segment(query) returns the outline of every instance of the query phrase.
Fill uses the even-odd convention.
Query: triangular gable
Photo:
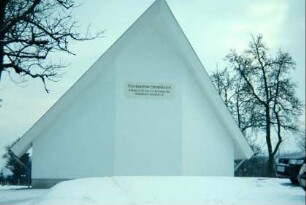
[[[233,142],[235,149],[235,159],[243,159],[251,157],[252,152],[247,142],[237,126],[234,120],[220,97],[217,93],[210,80],[209,76],[206,72],[202,64],[183,32],[176,20],[170,9],[164,0],[157,0],[149,7],[145,13],[141,15],[131,27],[105,52],[95,63],[50,109],[42,116],[18,142],[12,147],[12,151],[19,157],[31,147],[32,143],[49,124],[53,122],[57,117],[69,104],[77,96],[85,90],[91,81],[102,72],[103,68],[114,59],[114,54],[119,51],[122,47],[140,31],[143,26],[157,17],[165,21],[164,23],[171,32],[163,33],[169,42],[169,43],[178,48],[178,52],[182,57],[187,58],[195,78],[202,91],[211,101],[214,109],[217,115],[226,129]],[[99,66],[94,65],[99,64]]]

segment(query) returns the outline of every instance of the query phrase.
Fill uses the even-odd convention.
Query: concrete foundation
[[[39,189],[50,188],[60,182],[70,180],[72,179],[32,179],[32,188]]]

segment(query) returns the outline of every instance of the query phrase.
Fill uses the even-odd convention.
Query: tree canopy
[[[253,36],[248,48],[243,53],[238,53],[232,49],[225,59],[228,63],[228,68],[221,71],[218,71],[212,74],[212,80],[219,93],[236,120],[241,130],[244,131],[249,128],[264,133],[269,160],[268,161],[268,169],[271,177],[274,172],[273,168],[274,158],[278,151],[280,146],[283,142],[285,131],[294,132],[298,130],[298,119],[302,113],[302,104],[296,94],[297,87],[296,83],[291,79],[291,74],[296,65],[290,54],[279,50],[274,56],[263,42],[263,37],[260,35]],[[231,69],[231,74],[227,69]]]
[[[59,68],[66,66],[60,62],[53,62],[47,61],[47,57],[52,53],[58,51],[70,54],[74,54],[69,47],[70,40],[81,41],[94,39],[100,36],[102,32],[98,32],[94,35],[90,35],[88,31],[85,35],[81,35],[77,30],[77,23],[75,22],[72,14],[76,4],[75,0],[0,0],[0,80],[2,72],[14,73],[21,78],[39,78],[43,83],[47,92],[46,80],[56,81],[59,77]]]
[[[6,160],[6,162],[5,167],[9,169],[14,174],[10,177],[9,182],[11,184],[22,184],[26,185],[30,184],[31,176],[31,161],[29,153],[25,153],[24,155],[19,158],[18,159],[10,149],[19,139],[15,140],[11,145],[6,146],[6,153],[1,157]]]

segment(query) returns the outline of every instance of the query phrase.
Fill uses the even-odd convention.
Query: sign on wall
[[[175,86],[169,83],[143,83],[127,82],[129,83],[125,83],[124,88],[125,96],[129,98],[154,99],[173,99],[175,95]]]

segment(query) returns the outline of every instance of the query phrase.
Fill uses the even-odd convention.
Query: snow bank
[[[34,202],[35,205],[72,205],[125,204],[213,204],[211,205],[220,204],[275,205],[304,205],[305,193],[300,187],[293,187],[287,180],[264,178],[244,178],[222,177],[106,177],[104,178],[90,178],[74,180],[63,182],[50,189],[46,194]]]

